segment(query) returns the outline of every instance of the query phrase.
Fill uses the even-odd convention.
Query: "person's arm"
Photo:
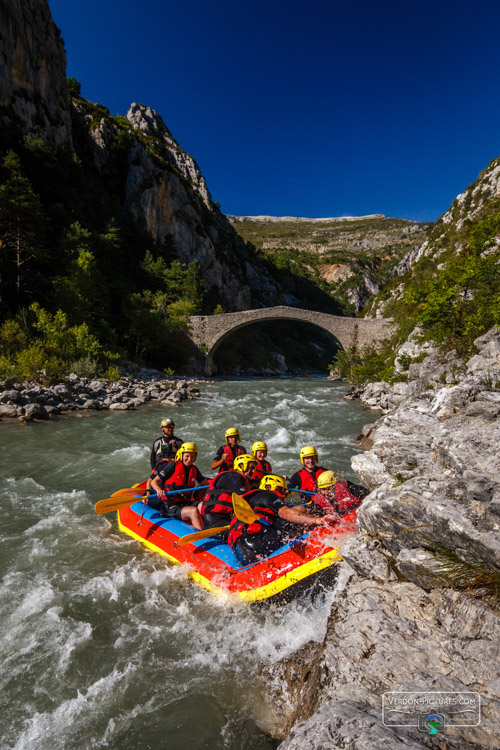
[[[151,484],[151,489],[152,489],[157,493],[158,497],[158,498],[163,499],[165,496],[164,489],[163,491],[161,480],[158,474],[152,479]]]
[[[326,516],[320,517],[312,516],[302,507],[282,506],[278,512],[279,517],[291,522],[311,526],[318,526],[335,522],[331,517]]]
[[[301,484],[301,478],[299,472],[295,472],[292,476],[288,483],[288,487],[291,489],[299,488],[300,490]]]
[[[169,462],[166,466],[156,473],[153,479],[151,484],[152,488],[156,491],[159,498],[165,501],[166,495],[166,491],[164,488],[164,483],[173,473],[175,469],[175,462]]]
[[[211,470],[214,470],[218,468],[224,463],[225,457],[223,449],[221,446],[218,450],[216,455],[211,465]]]
[[[150,459],[151,469],[154,470],[156,466],[156,451],[158,440],[155,440],[153,444],[150,456]]]

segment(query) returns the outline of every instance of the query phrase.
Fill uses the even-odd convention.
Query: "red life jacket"
[[[172,462],[175,459],[165,458],[160,458],[160,459],[151,473],[150,478],[151,479],[152,479],[157,476],[158,470],[163,467],[167,464]]]
[[[194,487],[196,483],[197,468],[194,464],[189,467],[185,466],[182,461],[175,461],[175,469],[172,475],[165,481],[164,486],[165,491],[168,492],[176,489],[180,489],[188,487]],[[186,502],[187,498],[182,494],[177,495],[170,495],[167,500],[174,503]]]
[[[261,523],[257,520],[252,522],[251,524],[247,524],[235,517],[231,521],[228,539],[228,543],[231,548],[234,546],[238,538],[245,534],[257,534],[262,532],[267,525],[272,525],[277,516],[273,510],[265,506],[251,505],[254,512],[267,523]],[[243,495],[244,499],[248,501],[256,493],[263,492],[259,489],[253,489]]]
[[[344,481],[345,482],[338,482],[335,486],[335,498],[338,510],[341,516],[345,515],[356,508],[361,504],[363,498],[358,497],[349,490],[348,482]]]
[[[266,475],[272,473],[272,468],[270,463],[265,459],[257,460],[257,464],[254,473],[252,477],[252,482],[259,482]]]
[[[221,466],[225,470],[229,470],[233,469],[234,459],[238,456],[244,454],[244,450],[242,446],[238,445],[236,447],[236,455],[233,454],[233,450],[229,444],[223,445],[223,455],[224,461]]]
[[[201,512],[202,517],[207,513],[225,514],[229,516],[233,514],[232,491],[223,488],[219,489],[215,485],[216,481],[223,475],[235,471],[230,469],[230,470],[220,472],[217,476],[210,480],[208,491],[203,501]],[[241,472],[236,472],[242,476],[245,488],[245,494],[250,489],[250,485],[246,476]]]
[[[316,492],[318,488],[317,485],[317,480],[320,474],[326,470],[324,468],[316,466],[312,473],[308,471],[304,468],[299,471],[298,474],[301,480],[301,484],[298,490],[307,490],[312,492]]]
[[[356,509],[361,503],[363,498],[358,497],[349,490],[348,481],[335,483],[335,492],[334,497],[330,500],[319,492],[313,497],[313,502],[327,512],[335,511],[339,518]]]

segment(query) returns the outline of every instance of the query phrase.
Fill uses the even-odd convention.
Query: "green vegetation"
[[[392,381],[401,377],[394,374],[394,352],[416,326],[420,326],[422,341],[432,340],[446,351],[454,348],[464,358],[474,353],[474,340],[495,325],[500,324],[500,275],[499,270],[500,254],[497,237],[500,233],[500,206],[495,204],[488,209],[488,213],[472,222],[465,222],[458,234],[455,228],[450,227],[440,241],[443,247],[437,258],[423,257],[405,277],[396,279],[380,296],[387,299],[391,289],[404,283],[404,292],[384,308],[384,314],[394,319],[398,326],[396,333],[379,351],[370,350],[361,357],[351,352],[339,352],[332,366],[353,383],[377,380]]]
[[[185,334],[189,314],[211,311],[198,261],[186,265],[177,260],[175,244],[170,236],[158,243],[121,205],[126,172],[123,167],[131,136],[122,121],[111,149],[114,168],[107,178],[98,177],[88,157],[88,135],[77,129],[74,134],[75,152],[62,148],[52,151],[38,138],[22,137],[18,131],[4,131],[0,137],[0,378],[56,380],[71,370],[90,376],[101,375],[116,376],[118,360],[132,360],[154,367],[180,369],[190,356],[189,342]],[[79,106],[86,106],[95,121],[110,113],[78,97]],[[71,80],[67,84],[73,96],[79,97],[79,83]]]
[[[500,609],[500,567],[491,561],[470,550],[469,541],[463,536],[463,549],[467,549],[468,560],[462,559],[456,549],[448,548],[427,537],[423,537],[426,545],[433,552],[436,562],[427,570],[430,577],[437,585],[459,591],[464,599],[476,599],[496,609]]]

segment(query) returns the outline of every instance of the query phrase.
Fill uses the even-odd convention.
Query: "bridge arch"
[[[200,355],[200,360],[204,362],[204,371],[206,375],[212,375],[214,354],[222,342],[231,334],[237,330],[252,323],[276,320],[293,320],[314,324],[336,337],[344,349],[352,349],[360,351],[367,346],[380,342],[391,334],[392,322],[384,319],[350,318],[285,306],[278,306],[209,316],[194,316],[190,318],[189,334]]]

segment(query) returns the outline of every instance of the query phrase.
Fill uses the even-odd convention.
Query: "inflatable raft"
[[[176,543],[181,538],[196,531],[186,522],[164,518],[158,511],[146,506],[140,501],[118,511],[118,520],[120,529],[152,550],[165,556],[170,562],[188,565],[190,577],[198,584],[219,596],[234,597],[247,602],[255,602],[267,599],[296,586],[301,582],[317,577],[320,572],[332,566],[341,559],[340,550],[346,539],[352,535],[356,527],[356,511],[344,517],[337,527],[316,527],[310,532],[281,547],[267,558],[244,565],[237,560],[230,547],[217,536],[204,538],[178,547]]]

